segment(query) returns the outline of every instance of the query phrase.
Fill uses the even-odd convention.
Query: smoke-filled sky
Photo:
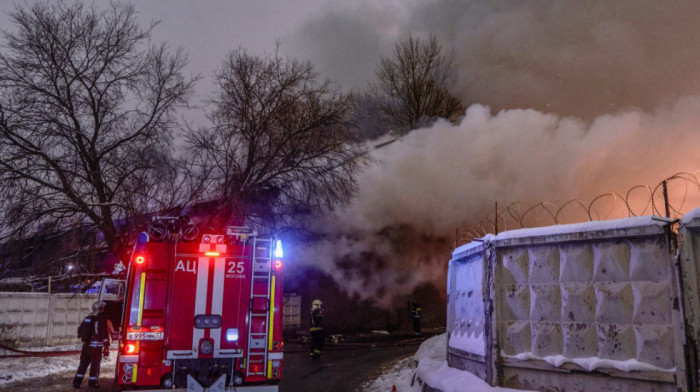
[[[354,260],[356,264],[344,262],[341,270],[329,263],[326,270],[358,291],[382,294],[389,281],[400,292],[409,292],[421,278],[441,285],[446,261],[444,248],[453,244],[455,229],[469,227],[493,209],[495,204],[552,202],[558,205],[579,197],[586,205],[599,194],[615,192],[624,196],[633,185],[654,185],[681,170],[700,175],[700,53],[699,27],[700,3],[641,1],[591,2],[567,1],[482,1],[438,0],[417,2],[362,3],[331,9],[306,23],[293,43],[314,42],[299,49],[329,75],[349,86],[362,86],[371,77],[378,58],[391,52],[394,41],[409,32],[420,37],[435,34],[446,49],[452,52],[458,71],[453,92],[470,106],[460,124],[441,122],[429,128],[417,130],[372,154],[378,162],[360,176],[361,190],[352,207],[330,225],[339,240],[325,247],[327,259]],[[678,180],[670,196],[683,211],[700,206],[700,189]],[[625,212],[623,201],[609,197],[598,200],[592,211],[594,218],[618,217]],[[647,193],[638,187],[629,197],[637,213],[649,214]],[[581,210],[570,204],[571,214],[581,219]],[[373,273],[363,273],[367,263],[374,264]]]
[[[337,81],[347,89],[364,89],[381,57],[390,55],[395,41],[410,33],[421,38],[434,34],[456,63],[453,91],[469,107],[459,124],[440,122],[427,129],[417,130],[372,154],[376,161],[360,177],[360,192],[351,207],[325,225],[336,240],[315,249],[307,256],[353,291],[382,298],[391,290],[405,294],[423,280],[443,285],[446,259],[455,229],[478,221],[498,203],[551,201],[561,203],[577,197],[587,201],[605,192],[625,193],[632,185],[653,185],[681,170],[696,174],[700,164],[700,1],[625,0],[588,2],[575,0],[488,1],[442,0],[345,1],[337,0],[261,0],[215,1],[155,0],[135,2],[142,23],[160,19],[152,40],[182,47],[190,54],[189,72],[202,75],[199,91],[201,100],[211,91],[212,77],[227,52],[240,46],[256,53],[273,52],[279,39],[281,54],[310,59],[321,75]],[[697,189],[690,190],[684,209],[700,206]],[[1,2],[0,13],[11,9],[11,2]],[[8,17],[1,15],[0,26],[8,28]]]

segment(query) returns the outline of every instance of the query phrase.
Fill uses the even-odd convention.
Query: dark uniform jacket
[[[108,320],[105,314],[103,312],[99,313],[91,313],[83,320],[78,329],[78,335],[83,342],[83,344],[92,347],[109,347],[109,337]]]

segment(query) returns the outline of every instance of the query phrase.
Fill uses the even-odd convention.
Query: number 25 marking
[[[228,268],[227,273],[230,274],[240,274],[244,273],[244,261],[237,261],[239,262],[233,261],[228,261],[227,264],[228,264]]]

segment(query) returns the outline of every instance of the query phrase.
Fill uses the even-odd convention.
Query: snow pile
[[[415,380],[415,361],[414,357],[409,357],[397,362],[387,369],[383,370],[383,374],[373,381],[363,385],[362,390],[366,392],[391,392],[395,386],[397,392],[420,392],[421,388]]]
[[[637,371],[654,371],[675,373],[677,368],[666,369],[651,365],[647,363],[641,362],[633,358],[625,360],[618,360],[604,359],[596,357],[582,358],[569,358],[562,355],[556,355],[540,357],[530,352],[521,353],[516,355],[510,356],[503,352],[500,354],[504,357],[514,358],[520,360],[542,360],[554,366],[559,367],[567,363],[574,363],[584,368],[590,372],[598,368],[612,368],[626,372]]]
[[[466,391],[473,392],[516,391],[515,389],[496,387],[492,387],[476,376],[469,372],[448,367],[446,360],[446,334],[441,334],[428,340],[421,345],[415,356],[416,361],[418,362],[417,371],[417,377],[427,384],[444,392],[462,392]],[[469,389],[464,388],[469,385]],[[420,391],[419,388],[414,391]]]
[[[524,391],[514,389],[498,387],[492,387],[476,376],[468,372],[448,367],[446,360],[446,334],[442,334],[424,341],[414,356],[398,362],[384,374],[371,383],[362,386],[365,392],[391,392],[394,385],[397,392],[421,392],[423,383],[427,383],[430,387],[438,389],[444,392],[491,392]]]

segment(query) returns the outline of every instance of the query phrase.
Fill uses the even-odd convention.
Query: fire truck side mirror
[[[164,241],[169,237],[169,233],[168,226],[165,222],[161,221],[155,221],[150,224],[148,233],[151,239],[155,241]]]
[[[195,241],[199,233],[198,227],[194,224],[190,222],[183,228],[182,229],[182,239],[186,241]]]

